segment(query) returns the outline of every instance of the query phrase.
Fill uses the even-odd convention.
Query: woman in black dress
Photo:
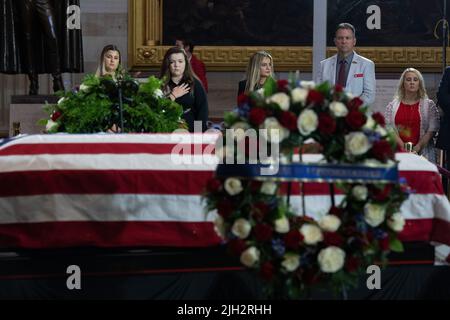
[[[206,93],[201,83],[196,77],[192,71],[188,58],[184,50],[177,47],[173,47],[168,50],[164,57],[161,69],[160,78],[165,81],[163,90],[166,96],[179,104],[183,107],[184,111],[183,117],[186,121],[189,127],[189,131],[193,132],[197,127],[203,131],[207,130],[208,112],[208,105]],[[194,122],[201,122],[196,127]]]
[[[273,77],[273,60],[272,56],[268,53],[264,51],[257,51],[250,59],[247,67],[246,74],[246,79],[239,82],[238,96],[243,93],[248,94],[252,91],[257,90],[263,87],[265,82],[268,77]]]

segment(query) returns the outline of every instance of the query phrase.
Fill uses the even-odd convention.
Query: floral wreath
[[[403,229],[405,222],[399,208],[407,197],[408,187],[403,183],[356,183],[340,182],[335,184],[344,196],[343,200],[316,218],[292,210],[282,192],[287,183],[272,179],[245,179],[241,177],[217,175],[207,183],[205,197],[208,212],[216,211],[215,229],[224,241],[230,254],[239,257],[243,265],[257,272],[264,281],[267,295],[273,298],[304,298],[314,287],[331,286],[335,293],[345,294],[347,289],[356,286],[361,275],[365,273],[367,266],[377,263],[385,266],[390,251],[404,251],[397,234]],[[347,93],[338,85],[333,87],[328,83],[317,85],[311,82],[300,82],[268,79],[262,90],[239,96],[237,110],[224,116],[226,127],[235,131],[234,139],[243,139],[238,130],[257,129],[268,129],[265,138],[267,142],[279,144],[282,154],[292,161],[294,153],[304,153],[307,149],[305,141],[311,139],[315,150],[323,154],[326,163],[337,165],[344,164],[384,167],[396,165],[395,154],[397,147],[394,135],[385,126],[384,117],[378,113],[370,115],[362,100]],[[249,160],[248,153],[236,148],[234,158],[244,157]],[[227,138],[224,134],[224,146]]]
[[[70,133],[89,133],[106,132],[115,125],[119,124],[119,107],[116,81],[109,76],[99,78],[94,75],[87,75],[79,87],[72,91],[60,93],[60,98],[57,104],[48,104],[45,109],[51,118],[38,121],[40,125],[45,126],[47,133],[65,132]],[[180,105],[165,97],[161,91],[162,81],[151,75],[145,83],[139,84],[127,74],[123,74],[121,79],[123,94],[123,115],[125,132],[171,132],[181,127],[186,127],[185,123],[181,118],[183,111]]]

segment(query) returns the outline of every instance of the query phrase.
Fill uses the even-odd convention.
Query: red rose
[[[224,218],[225,219],[229,217],[234,209],[234,208],[233,204],[229,201],[225,199],[223,199],[219,201],[217,205],[218,214]]]
[[[324,100],[324,96],[319,92],[315,90],[310,90],[308,94],[307,101],[308,103],[321,104],[322,104]]]
[[[356,272],[359,267],[360,263],[360,259],[354,256],[350,256],[346,259],[345,266],[345,270],[348,272]]]
[[[382,189],[375,187],[371,188],[371,195],[374,200],[382,202],[386,200],[389,196],[393,187],[392,184],[386,184]]]
[[[303,235],[296,229],[292,229],[294,230],[289,231],[284,237],[285,244],[287,248],[294,250],[296,250],[299,248],[301,240],[302,242],[303,240]]]
[[[263,202],[258,202],[253,205],[252,213],[256,220],[261,221],[262,221],[270,210],[270,209],[269,205]]]
[[[359,111],[354,110],[349,112],[345,119],[350,128],[354,130],[358,130],[366,123],[367,119],[367,118],[363,113]]]
[[[243,93],[242,93],[238,96],[237,100],[238,106],[242,106],[246,104],[248,104],[249,100],[249,98],[247,94]]]
[[[372,242],[374,238],[373,232],[369,230],[370,231],[367,231],[366,235],[366,239],[369,244],[372,243]]]
[[[373,114],[372,117],[376,123],[377,123],[383,127],[385,127],[385,119],[383,115],[379,112],[377,112]]]
[[[343,245],[344,241],[342,237],[342,236],[335,232],[324,232],[324,242],[329,246],[335,246],[340,247]]]
[[[252,192],[259,192],[260,189],[262,185],[262,181],[251,180],[250,183],[250,187]]]
[[[51,120],[54,121],[55,121],[59,118],[61,117],[62,113],[59,111],[55,111],[51,116]]]
[[[318,128],[321,134],[328,135],[330,135],[334,133],[336,129],[336,122],[329,114],[325,113],[320,113],[319,116],[319,123]]]
[[[310,285],[312,285],[320,281],[320,272],[318,271],[319,270],[314,268],[312,269],[307,269],[303,272],[302,277],[303,280],[305,284]]]
[[[254,228],[254,234],[257,241],[259,241],[263,242],[271,240],[273,233],[273,229],[270,225],[262,223],[258,223]]]
[[[240,256],[242,253],[247,247],[246,242],[241,239],[234,239],[228,242],[228,249],[231,254],[236,256]]]
[[[297,130],[297,116],[292,112],[287,111],[283,111],[280,116],[279,119],[282,126],[283,124],[283,126],[291,131],[293,131]]]
[[[270,281],[273,277],[273,276],[275,269],[272,263],[268,261],[263,263],[260,270],[260,274],[263,279],[267,281]]]
[[[256,126],[260,126],[264,121],[265,120],[267,115],[265,110],[261,108],[253,108],[250,110],[249,117],[249,121]]]
[[[330,208],[329,213],[331,215],[336,215],[338,217],[342,217],[344,211],[342,210],[344,209],[342,209],[334,206]]]
[[[343,86],[339,84],[335,84],[334,90],[336,93],[340,93],[343,92],[344,88]]]
[[[288,81],[284,79],[277,81],[277,85],[278,91],[285,92],[289,91],[288,90]]]
[[[385,140],[375,141],[372,147],[372,153],[375,158],[383,162],[387,161],[389,159],[393,159],[394,157],[394,151],[391,146],[389,142]]]
[[[207,191],[208,191],[212,193],[216,193],[216,192],[220,191],[220,190],[222,186],[222,182],[219,180],[215,178],[212,178],[208,180],[207,185]]]
[[[358,108],[364,104],[364,103],[359,97],[355,97],[350,101],[348,103],[348,108],[349,110],[353,110],[355,111],[360,109]]]
[[[379,246],[382,251],[388,251],[389,249],[389,239],[390,238],[386,237],[379,240]]]
[[[445,261],[450,264],[450,253],[446,258],[446,260]]]

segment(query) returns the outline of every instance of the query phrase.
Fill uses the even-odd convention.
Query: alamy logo
[[[75,265],[71,265],[67,268],[66,273],[71,275],[66,279],[66,285],[69,290],[81,290],[81,270],[79,266]]]
[[[66,25],[68,30],[80,30],[81,28],[81,10],[79,6],[75,5],[70,5],[69,7],[68,5],[66,12],[67,16]]]
[[[379,266],[375,265],[371,265],[367,267],[366,272],[366,273],[370,275],[367,280],[366,283],[368,289],[371,290],[380,290],[381,288],[381,270]]]

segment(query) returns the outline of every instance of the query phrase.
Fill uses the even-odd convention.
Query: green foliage
[[[60,94],[61,98],[57,104],[46,106],[44,110],[50,114],[50,120],[46,119],[39,121],[39,125],[46,125],[49,133],[63,132],[72,133],[88,133],[107,132],[111,127],[120,125],[119,101],[116,87],[117,82],[110,77],[99,78],[94,75],[86,75],[78,91],[73,91]],[[124,132],[171,132],[184,125],[181,119],[183,111],[181,106],[171,100],[164,97],[161,90],[162,82],[153,76],[149,77],[147,83],[139,84],[128,75],[124,75],[122,80],[123,86],[123,104]]]

